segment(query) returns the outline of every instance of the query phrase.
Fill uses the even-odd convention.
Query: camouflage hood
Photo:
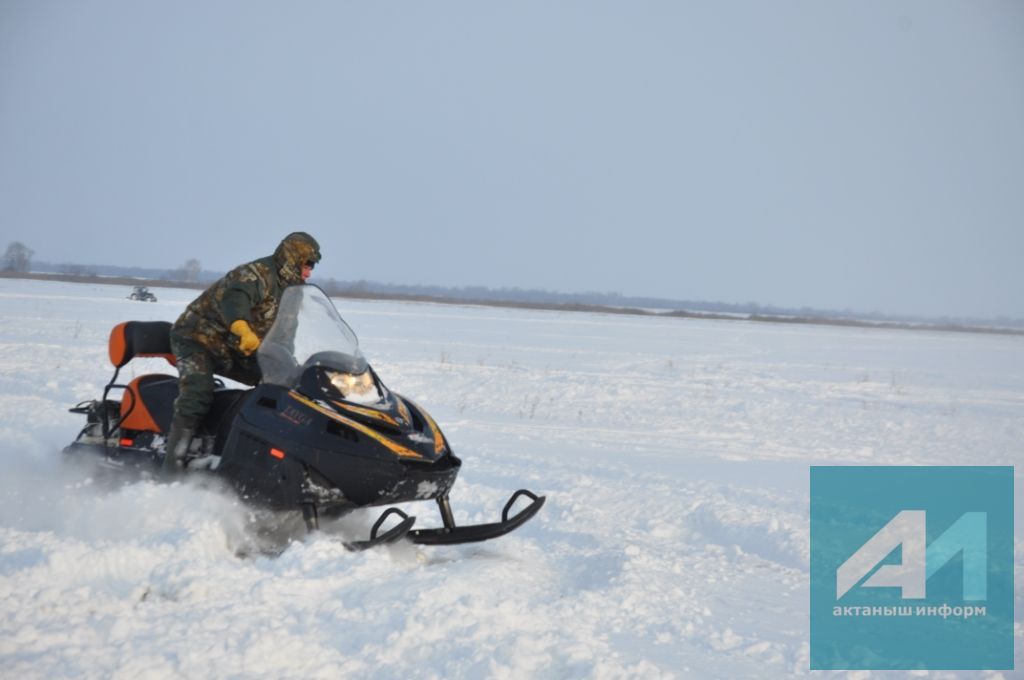
[[[301,270],[305,262],[319,263],[321,256],[318,242],[310,235],[304,232],[293,232],[284,238],[275,251],[273,257],[278,268],[279,274],[287,286],[302,283]]]

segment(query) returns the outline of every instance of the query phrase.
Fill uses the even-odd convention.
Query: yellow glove
[[[259,338],[252,330],[247,321],[240,319],[233,322],[230,327],[231,332],[240,337],[239,348],[244,355],[249,356],[259,347],[261,342]]]

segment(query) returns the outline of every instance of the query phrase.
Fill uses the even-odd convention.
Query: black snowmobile
[[[252,389],[217,388],[213,407],[193,438],[185,474],[209,472],[230,481],[244,499],[277,510],[301,510],[309,531],[318,528],[320,516],[336,516],[360,507],[424,500],[437,501],[443,527],[413,530],[415,519],[397,508],[387,508],[373,525],[369,540],[345,544],[354,550],[407,537],[419,544],[452,544],[489,540],[518,528],[538,512],[546,499],[523,488],[509,498],[497,523],[456,527],[448,497],[461,465],[432,416],[410,400],[389,390],[362,356],[356,336],[320,287],[300,284],[284,291],[277,318],[257,352],[263,382]],[[123,385],[117,382],[119,371],[134,357],[162,357],[175,364],[169,341],[170,322],[130,322],[118,324],[110,333],[109,354],[116,371],[100,399],[81,403],[70,410],[87,417],[87,424],[65,452],[72,455],[98,454],[102,466],[158,476],[178,390],[178,377],[165,374],[144,374]],[[513,505],[524,496],[531,502],[512,516]],[[390,516],[397,524],[381,531]],[[121,392],[120,401],[110,395]]]
[[[157,302],[157,297],[144,286],[135,286],[127,298],[133,300]]]

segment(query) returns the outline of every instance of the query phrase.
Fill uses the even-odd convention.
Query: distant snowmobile
[[[157,300],[156,295],[150,292],[146,286],[135,286],[131,294],[129,294],[128,299],[143,301],[147,301],[156,302]]]
[[[307,284],[286,289],[274,324],[257,351],[263,381],[253,389],[217,389],[212,409],[197,431],[186,467],[187,474],[210,472],[229,481],[245,500],[279,510],[300,509],[309,530],[318,529],[320,516],[336,516],[360,507],[421,500],[436,500],[443,527],[413,530],[415,519],[397,508],[388,508],[374,523],[369,540],[346,543],[347,548],[358,550],[407,537],[419,544],[451,544],[490,540],[520,527],[540,510],[546,499],[522,488],[508,499],[498,523],[456,526],[448,497],[461,465],[432,416],[410,400],[389,390],[362,356],[356,336],[321,289]],[[109,354],[116,371],[100,399],[77,404],[70,412],[86,415],[87,423],[74,442],[64,449],[70,455],[98,455],[104,466],[158,474],[178,390],[178,378],[165,374],[144,374],[125,385],[117,384],[118,372],[134,357],[162,357],[175,364],[169,343],[170,323],[129,321],[116,325],[110,335]],[[514,515],[509,515],[517,500],[526,497],[531,502]],[[384,531],[380,531],[390,516],[399,523]],[[109,398],[113,390],[122,390],[121,400]]]

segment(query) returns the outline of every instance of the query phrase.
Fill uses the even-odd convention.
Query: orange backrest
[[[164,357],[172,366],[176,365],[176,359],[171,349],[169,335],[172,323],[165,321],[128,321],[116,325],[111,331],[108,348],[109,356],[112,364],[119,369],[135,357]]]

